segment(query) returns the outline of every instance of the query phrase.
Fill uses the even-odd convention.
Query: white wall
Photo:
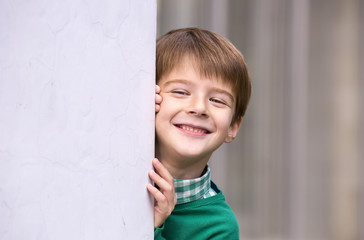
[[[152,200],[147,193],[148,172],[154,152],[154,126],[155,26],[156,10],[155,1],[145,0],[47,0],[17,1],[0,1],[0,240],[33,240],[149,239],[153,239],[153,209]]]

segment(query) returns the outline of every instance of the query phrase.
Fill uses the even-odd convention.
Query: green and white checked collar
[[[175,192],[176,194],[177,200],[177,204],[187,203],[190,202],[203,198],[205,198],[216,195],[216,193],[211,187],[210,170],[209,166],[207,166],[204,172],[205,172],[201,177],[193,179],[174,179]]]

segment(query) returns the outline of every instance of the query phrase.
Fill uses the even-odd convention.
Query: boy
[[[251,95],[251,84],[249,74],[243,56],[229,41],[213,32],[196,28],[172,30],[157,40],[156,79],[157,83],[156,94],[156,156],[160,161],[154,158],[153,163],[155,170],[150,171],[149,175],[158,187],[149,184],[147,188],[155,198],[155,239],[239,239],[239,232],[237,221],[234,214],[225,201],[224,195],[210,179],[210,170],[207,164],[213,152],[223,143],[233,141],[237,134]]]

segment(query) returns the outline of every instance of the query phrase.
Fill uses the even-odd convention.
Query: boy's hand
[[[157,84],[155,88],[156,93],[155,100],[155,111],[156,113],[159,112],[160,108],[160,103],[162,102],[162,98],[160,94],[159,95],[160,91],[160,88]]]
[[[155,199],[154,216],[154,228],[160,227],[172,212],[175,206],[177,201],[174,187],[173,178],[166,168],[162,164],[156,157],[153,161],[153,165],[156,171],[151,170],[149,173],[149,176],[154,183],[158,185],[159,189],[152,185],[153,184],[148,184],[147,188],[149,192],[153,195]]]

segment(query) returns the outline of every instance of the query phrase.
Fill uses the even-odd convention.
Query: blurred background
[[[194,26],[205,28],[216,32],[228,38],[245,56],[253,82],[253,95],[237,139],[232,143],[226,144],[215,153],[211,162],[213,179],[224,193],[239,221],[241,239],[262,240],[300,239],[305,240],[351,240],[364,239],[364,163],[364,96],[364,0],[158,0],[158,36],[176,28]]]

